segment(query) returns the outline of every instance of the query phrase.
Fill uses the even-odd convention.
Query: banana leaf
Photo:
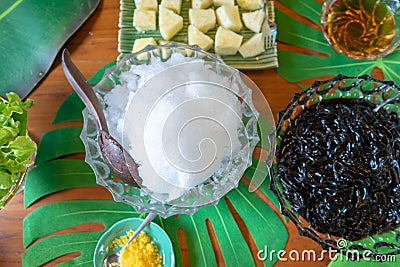
[[[62,46],[77,29],[81,26],[97,7],[100,0],[29,0],[25,1],[21,0],[2,0],[0,3],[0,27],[1,31],[0,46],[0,95],[4,96],[8,92],[13,91],[17,93],[21,98],[25,98],[34,88],[42,78],[46,75],[58,52]]]
[[[302,22],[280,10],[276,10],[276,20],[278,27],[278,41],[285,43],[298,48],[302,48],[310,51],[307,54],[279,49],[278,54],[280,67],[278,68],[278,72],[282,77],[291,82],[298,82],[325,76],[332,76],[342,74],[349,76],[356,76],[366,74],[372,75],[372,69],[377,68],[382,70],[385,79],[394,81],[396,83],[400,84],[400,48],[398,48],[392,53],[385,57],[374,60],[354,60],[347,57],[334,51],[325,39],[321,31],[302,23]],[[317,28],[320,27],[320,17],[322,6],[314,0],[280,0],[286,7],[297,13],[297,16],[303,17],[314,23]]]

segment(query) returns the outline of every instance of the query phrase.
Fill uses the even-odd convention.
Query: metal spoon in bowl
[[[128,152],[110,135],[104,113],[95,93],[92,88],[87,82],[83,75],[71,60],[69,51],[65,48],[62,54],[62,66],[67,79],[75,91],[88,109],[94,120],[99,134],[98,141],[102,155],[107,164],[116,176],[128,184],[135,187],[141,187],[142,181],[138,173],[138,166]]]

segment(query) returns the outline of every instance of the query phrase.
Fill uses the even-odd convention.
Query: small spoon
[[[62,55],[62,66],[66,77],[72,87],[86,106],[95,121],[97,129],[99,133],[98,141],[102,155],[107,164],[116,176],[129,185],[136,187],[141,187],[142,181],[138,172],[138,166],[128,152],[110,135],[103,110],[99,102],[95,93],[92,88],[87,82],[83,75],[71,60],[69,51],[64,48]]]
[[[103,267],[118,266],[119,266],[119,259],[121,251],[122,251],[127,248],[132,241],[140,234],[144,228],[148,226],[151,222],[157,215],[156,213],[149,213],[142,223],[139,226],[135,231],[135,232],[130,238],[127,242],[122,248],[122,249],[115,253],[109,255],[104,259],[103,263]]]

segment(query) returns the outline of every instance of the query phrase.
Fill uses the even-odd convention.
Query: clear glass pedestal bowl
[[[334,100],[339,101],[345,99],[361,99],[378,106],[390,113],[394,113],[400,116],[400,88],[390,81],[382,81],[374,79],[366,75],[358,77],[348,77],[343,75],[339,75],[329,80],[321,81],[315,81],[311,87],[302,92],[295,94],[292,100],[284,110],[279,113],[279,120],[277,126],[277,140],[276,151],[280,151],[280,145],[291,124],[304,109],[308,107],[324,101]],[[323,233],[317,230],[303,217],[294,209],[291,202],[284,192],[278,170],[278,159],[276,155],[272,166],[271,189],[279,199],[282,214],[288,217],[295,224],[301,235],[307,236],[320,244],[323,249],[342,253],[338,255],[344,255],[351,259],[369,258],[376,257],[380,255],[391,255],[400,254],[400,227],[383,233],[379,233],[357,240],[350,241],[338,236],[327,233]]]
[[[132,206],[139,212],[146,212],[156,213],[163,217],[167,217],[176,214],[192,214],[200,208],[207,205],[214,204],[224,195],[232,189],[236,187],[245,169],[251,165],[251,158],[254,149],[259,140],[257,129],[258,114],[252,102],[252,91],[248,82],[248,78],[237,70],[226,65],[216,56],[203,51],[196,46],[187,46],[173,43],[161,46],[149,46],[137,53],[125,56],[114,66],[107,69],[100,83],[96,85],[94,89],[102,105],[107,109],[104,98],[110,90],[121,83],[120,75],[129,70],[132,66],[149,65],[155,62],[161,62],[167,64],[173,55],[179,54],[190,61],[185,68],[181,68],[182,72],[186,77],[186,81],[182,81],[169,77],[165,77],[173,84],[173,88],[180,88],[189,84],[208,84],[217,90],[223,90],[236,99],[241,111],[240,118],[242,124],[239,130],[242,134],[239,152],[231,155],[230,163],[224,170],[214,174],[209,178],[197,185],[184,191],[180,197],[171,201],[154,197],[151,191],[145,188],[138,188],[126,184],[114,176],[103,159],[97,140],[98,134],[95,124],[87,110],[83,110],[84,123],[81,138],[85,146],[86,154],[85,160],[92,168],[96,176],[97,183],[107,188],[112,194],[115,200],[126,203]],[[192,77],[190,64],[204,65],[217,79],[204,81]],[[144,73],[146,82],[140,85],[138,90],[153,81],[165,76],[166,70],[160,72],[156,70],[152,73]],[[225,84],[219,83],[218,79],[223,79]],[[181,67],[185,64],[179,64],[172,66]]]

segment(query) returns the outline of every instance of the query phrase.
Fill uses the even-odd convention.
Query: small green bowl
[[[137,229],[144,219],[137,218],[128,218],[130,219],[125,219],[118,222],[111,227],[102,235],[97,244],[94,253],[93,261],[95,267],[102,267],[105,257],[110,254],[117,252],[120,249],[109,248],[108,246],[114,239],[124,235],[126,235],[127,231]],[[168,236],[162,228],[155,223],[151,222],[150,225],[143,230],[151,239],[158,247],[159,253],[162,257],[162,267],[171,267],[175,266],[175,259],[172,244]]]

